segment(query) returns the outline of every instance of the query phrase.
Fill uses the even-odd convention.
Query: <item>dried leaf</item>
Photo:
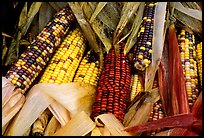
[[[175,9],[176,9],[181,12],[185,14],[187,15],[185,16],[190,16],[198,20],[202,21],[202,10],[198,10],[189,8],[185,8],[180,2],[176,2],[175,5]]]
[[[190,16],[185,16],[187,15],[175,9],[174,13],[174,17],[186,26],[190,28],[191,29],[200,36],[202,36],[202,22]]]
[[[27,17],[28,17],[26,22],[25,26],[23,26],[21,33],[22,37],[23,36],[25,35],[27,31],[35,16],[38,12],[41,6],[42,2],[36,2],[32,3],[32,4],[29,10]]]
[[[124,29],[126,25],[130,20],[131,19],[138,8],[140,4],[140,2],[128,2],[126,6],[125,5],[125,9],[122,10],[125,10],[121,13],[123,13],[121,16],[120,20],[114,33],[114,37],[113,42],[114,46],[118,41],[118,40],[122,34]]]
[[[170,66],[169,71],[170,71],[169,75],[170,83],[171,103],[171,105],[170,107],[172,110],[173,115],[180,113],[189,113],[190,111],[188,103],[188,99],[187,92],[186,90],[184,77],[183,70],[180,57],[180,53],[178,45],[178,42],[175,30],[175,27],[173,23],[172,25],[170,25],[168,34],[169,48],[169,56]]]
[[[120,15],[121,7],[119,6],[117,2],[108,2],[104,8],[98,15],[98,19],[104,23],[102,24],[104,24],[110,28],[110,29],[115,30],[120,19]]]
[[[56,3],[57,2],[48,2],[52,7],[54,9],[57,11],[61,10],[60,9],[60,8],[57,3],[56,5]]]
[[[132,30],[130,36],[128,38],[124,48],[124,55],[126,55],[136,42],[137,38],[137,34],[139,30],[140,26],[142,22],[143,13],[145,5],[145,3],[141,3],[139,7],[138,12],[135,19],[133,23],[132,29],[130,30]]]
[[[89,22],[92,23],[96,17],[106,5],[108,3],[106,2],[99,2],[91,17]]]
[[[191,125],[193,122],[193,115],[191,114],[177,114],[179,115],[171,116],[170,116],[163,118],[150,122],[145,123],[140,125],[136,125],[131,127],[127,127],[126,126],[125,131],[129,132],[133,132],[135,133],[147,131],[153,130],[161,128],[166,128],[183,127],[187,127],[191,126]]]
[[[53,17],[52,13],[52,9],[48,3],[44,2],[43,2],[39,10],[39,30],[42,30],[52,18]]]
[[[83,11],[78,2],[68,2],[69,5],[74,13],[77,20],[82,30],[84,35],[87,39],[89,43],[89,45],[97,54],[100,50],[98,43],[97,43],[95,34],[91,27],[89,23],[85,18],[83,14]]]
[[[60,126],[60,124],[57,120],[55,116],[53,116],[50,120],[47,126],[46,127],[45,131],[44,132],[44,136],[50,136],[54,134],[57,130],[58,126]]]
[[[27,2],[25,2],[25,4],[20,14],[19,20],[18,27],[20,30],[24,27],[22,26],[25,26],[27,21],[28,16],[27,9]]]
[[[90,132],[94,129],[96,125],[95,124],[87,114],[83,111],[82,111],[78,113],[65,125],[66,126],[60,128],[53,136],[84,136]]]

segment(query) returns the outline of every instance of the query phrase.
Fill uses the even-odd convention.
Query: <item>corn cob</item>
[[[138,94],[144,90],[141,82],[139,78],[139,75],[137,74],[133,74],[131,78],[131,89],[130,100],[132,101]]]
[[[147,2],[149,3],[146,3],[143,16],[143,21],[141,25],[140,30],[138,34],[137,42],[135,46],[134,47],[134,56],[133,60],[134,62],[134,66],[137,70],[144,71],[151,63],[152,44],[153,32],[154,16],[155,6],[155,2],[150,2],[152,3]]]
[[[194,35],[184,30],[181,30],[181,32],[179,36],[178,37],[178,45],[179,45],[181,61],[183,69],[186,85],[186,89],[188,94],[188,98],[190,109],[193,105],[198,96],[198,83],[197,74],[196,59],[195,61],[196,56],[194,40]]]
[[[79,66],[75,76],[74,78],[74,82],[83,82],[91,84],[97,86],[98,78],[99,80],[99,75],[101,71],[99,70],[101,70],[99,64],[99,58],[97,54],[92,50],[91,50],[89,51],[88,51],[87,55],[83,58]]]
[[[61,40],[64,36],[66,34],[75,18],[70,8],[68,7],[67,7],[58,12],[54,17],[54,19],[45,26],[34,41],[31,44],[21,55],[18,60],[10,69],[6,74],[6,78],[10,80],[16,87],[16,88],[20,88],[23,94],[27,90],[35,79],[45,66],[51,57],[53,53],[53,49],[54,50],[58,47],[61,42]]]
[[[96,116],[106,113],[110,113],[114,114],[116,118],[122,122],[124,118],[125,110],[127,106],[127,102],[129,102],[130,98],[130,93],[131,73],[131,67],[130,62],[127,56],[124,56],[124,53],[122,53],[124,45],[123,41],[118,45],[120,45],[119,50],[120,51],[117,60],[116,60],[114,48],[113,47],[105,57],[104,62],[104,67],[100,76],[97,89],[94,103],[92,107],[92,111],[91,118],[94,120]]]
[[[197,45],[196,50],[196,54],[197,58],[195,59],[197,59],[198,67],[198,73],[200,81],[201,88],[202,90],[202,42],[201,42]]]
[[[79,65],[86,47],[85,43],[85,39],[84,37],[78,28],[74,29],[74,30],[69,32],[69,33],[64,40],[50,61],[47,67],[46,68],[44,73],[40,79],[39,83],[49,83],[60,84],[65,83],[72,82],[73,79],[76,71]],[[43,129],[35,129],[32,131],[32,135],[43,135],[44,133],[45,127],[43,127]],[[37,127],[38,128],[42,128],[42,127],[42,123],[39,122],[39,119],[43,117],[43,113],[34,123],[33,126]]]
[[[46,109],[35,122],[32,126],[32,135],[35,136],[43,136],[44,131],[48,123],[50,114],[51,114],[49,110],[47,109]]]

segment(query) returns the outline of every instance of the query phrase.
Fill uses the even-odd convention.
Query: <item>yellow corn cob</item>
[[[196,50],[196,54],[197,58],[195,59],[197,59],[198,67],[198,73],[200,81],[201,88],[202,90],[202,42],[201,42],[197,45]]]
[[[182,62],[183,71],[185,76],[186,86],[186,90],[187,90],[189,105],[190,107],[190,109],[197,98],[198,96],[198,90],[197,69],[196,64],[197,64],[195,59],[196,57],[195,46],[194,39],[194,35],[184,30],[181,30],[181,32],[178,38],[178,42],[180,50],[181,64]]]
[[[40,80],[39,83],[49,83],[60,84],[65,83],[72,82],[73,79],[76,71],[79,65],[86,47],[85,43],[85,39],[84,37],[78,28],[77,28],[72,31],[70,31],[52,58],[50,62],[46,68],[45,71]],[[44,129],[35,129],[36,130],[31,133],[34,135],[43,135],[45,128],[46,127],[43,127]],[[42,123],[38,123],[40,122],[38,121],[42,116],[42,115],[34,122],[33,126],[37,127],[38,128],[42,128]]]
[[[46,65],[53,54],[55,49],[59,46],[64,36],[69,29],[71,25],[75,18],[70,8],[68,7],[59,11],[55,16],[52,21],[47,24],[39,34],[37,37],[19,58],[19,60],[10,68],[5,77],[9,79],[12,83],[24,93],[27,90],[38,75]]]
[[[88,51],[87,55],[83,58],[79,66],[75,76],[74,78],[74,82],[83,82],[91,84],[97,86],[97,84],[101,70],[99,64],[99,58],[97,54],[92,50],[90,51]]]
[[[40,83],[46,82],[51,83],[61,84],[62,83],[72,82],[73,78],[81,60],[86,46],[85,45],[85,39],[79,29],[77,28],[69,33],[68,35],[62,43],[57,51],[51,60],[44,73],[41,78]]]
[[[131,89],[130,100],[132,101],[139,93],[143,91],[143,87],[141,81],[140,83],[139,75],[137,74],[133,74],[131,78]]]

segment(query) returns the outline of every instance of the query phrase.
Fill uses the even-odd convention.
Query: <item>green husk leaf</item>
[[[148,68],[146,69],[145,76],[145,91],[150,91],[152,89],[154,78],[160,62],[162,55],[164,43],[165,38],[164,29],[164,25],[166,13],[166,8],[167,2],[158,2],[155,8],[154,23],[153,33],[152,48],[152,62]]]
[[[69,5],[74,13],[77,20],[82,30],[84,35],[87,39],[89,43],[89,45],[97,54],[100,50],[97,40],[96,42],[96,37],[94,32],[91,27],[91,26],[87,20],[85,19],[82,8],[81,7],[78,2],[68,2]]]
[[[97,16],[105,6],[106,6],[107,2],[99,2],[95,10],[90,19],[90,23],[92,23]]]
[[[137,34],[139,30],[140,26],[142,22],[143,12],[144,11],[145,3],[141,3],[139,7],[138,12],[135,19],[133,23],[133,25],[131,29],[132,30],[130,35],[127,40],[127,43],[125,44],[124,51],[124,55],[126,55],[136,42],[137,38]]]

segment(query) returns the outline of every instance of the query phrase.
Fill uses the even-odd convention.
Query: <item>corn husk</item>
[[[102,114],[98,116],[95,119],[95,121],[98,126],[102,126],[102,125],[106,127],[107,127],[108,130],[112,136],[129,136],[131,135],[123,130],[124,128],[123,124],[112,114]],[[108,135],[108,132],[103,133],[106,135]],[[98,121],[100,120],[103,124],[102,124]]]
[[[99,2],[94,12],[91,17],[89,22],[92,23],[96,17],[106,5],[108,3],[106,2]]]
[[[48,106],[52,103],[53,99],[49,97],[49,96],[42,92],[43,91],[41,87],[38,87],[38,84],[31,89],[26,97],[26,101],[24,104],[24,105],[17,115],[16,115],[14,119],[9,126],[8,130],[6,134],[8,136],[22,136],[40,115]]]
[[[99,128],[99,127],[96,126],[92,131],[91,134],[91,136],[102,136],[102,134]]]
[[[89,116],[91,112],[91,107],[93,102],[95,91],[95,86],[89,85],[91,84],[79,83],[71,83],[56,85],[58,84],[41,83],[36,85],[28,92],[27,98],[26,96],[26,101],[22,109],[11,124],[7,135],[18,136],[22,136],[25,132],[34,122],[47,107],[55,102],[57,102],[60,104],[69,111],[70,115],[71,118],[81,111],[85,111]],[[57,120],[61,119],[66,118],[67,114],[61,114],[64,113],[58,110],[58,111],[62,113],[55,113]]]
[[[56,101],[54,101],[48,108],[51,112],[56,118],[58,120],[63,127],[70,119],[70,116],[69,111],[65,108],[59,103]]]
[[[122,34],[125,27],[130,20],[131,19],[138,8],[140,4],[140,2],[127,2],[123,8],[121,13],[121,17],[116,29],[114,33],[114,38],[113,43],[114,45],[117,44],[117,43],[120,38],[120,37]]]
[[[25,101],[25,96],[21,93],[19,89],[14,90],[15,88],[15,87],[9,80],[4,77],[2,77],[2,128],[3,132],[5,131],[6,127],[11,120],[22,107]]]
[[[88,115],[83,111],[82,111],[78,113],[66,124],[66,125],[58,130],[53,136],[84,136],[90,132],[94,129],[96,124],[92,121]]]
[[[50,136],[54,134],[58,129],[58,128],[62,126],[60,124],[54,115],[50,120],[45,130],[44,135],[45,136]]]

